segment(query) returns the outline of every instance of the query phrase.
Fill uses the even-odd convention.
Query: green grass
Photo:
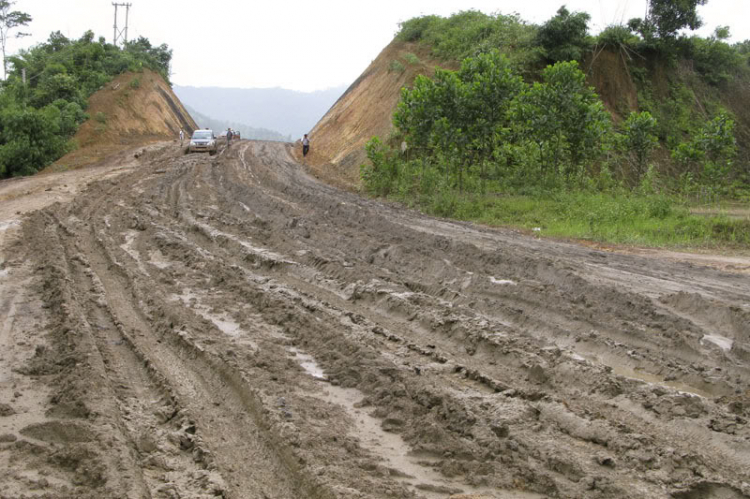
[[[429,213],[496,226],[508,226],[526,229],[543,236],[582,239],[608,243],[656,247],[683,248],[748,248],[750,244],[750,218],[739,219],[720,214],[710,217],[691,214],[688,206],[671,197],[616,194],[560,193],[542,197],[520,196],[487,196],[483,197],[454,195],[431,199],[422,206]]]

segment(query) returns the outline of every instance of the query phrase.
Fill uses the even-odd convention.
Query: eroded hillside
[[[80,128],[73,139],[79,147],[53,164],[50,169],[54,170],[76,168],[96,163],[108,156],[129,148],[154,142],[177,138],[181,127],[189,137],[197,125],[165,80],[158,74],[145,68],[142,73],[123,73],[90,97],[87,111],[90,117]]]

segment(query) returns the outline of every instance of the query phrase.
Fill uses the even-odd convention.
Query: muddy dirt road
[[[750,496],[750,279],[747,260],[734,259],[722,269],[661,257],[617,254],[431,218],[333,189],[304,174],[286,144],[240,141],[216,156],[182,155],[173,143],[151,148],[121,174],[90,183],[69,202],[53,204],[0,227],[0,497],[171,498],[417,498],[478,497],[737,498]]]

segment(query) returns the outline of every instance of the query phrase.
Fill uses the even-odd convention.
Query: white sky
[[[172,82],[181,85],[253,88],[258,87],[280,87],[302,91],[322,89],[353,82],[395,35],[399,22],[423,14],[449,15],[460,10],[476,9],[488,13],[518,13],[528,22],[541,23],[552,17],[564,2],[570,11],[585,11],[591,15],[590,29],[595,32],[610,24],[645,16],[646,0],[374,0],[153,0],[117,0],[131,2],[129,22],[129,40],[143,35],[156,45],[166,43],[173,49]],[[14,8],[31,14],[34,20],[25,31],[33,33],[31,37],[11,41],[10,53],[46,40],[52,31],[59,30],[69,38],[79,38],[88,28],[112,41],[114,15],[113,0],[18,0]],[[705,23],[699,33],[706,36],[721,24],[730,26],[733,41],[750,40],[750,0],[709,0],[707,5],[698,9]],[[120,27],[124,26],[124,9],[120,8]]]

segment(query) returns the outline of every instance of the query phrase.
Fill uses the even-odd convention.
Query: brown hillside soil
[[[432,57],[429,48],[419,44],[407,43],[394,40],[371,64],[340,98],[310,132],[311,150],[306,162],[314,173],[332,183],[352,189],[359,185],[359,166],[366,161],[364,146],[374,135],[386,139],[392,128],[391,119],[397,103],[400,99],[400,89],[411,84],[418,74],[432,75],[436,66],[446,66]],[[420,61],[414,64],[407,62],[406,54],[415,54]],[[390,67],[394,60],[403,65],[404,71],[395,71]],[[301,160],[301,145],[297,144],[295,156]]]
[[[181,127],[188,138],[197,125],[164,79],[158,74],[145,68],[142,73],[127,73],[120,75],[89,98],[89,105],[87,112],[91,118],[83,123],[73,139],[79,148],[54,163],[45,171],[60,171],[94,164],[113,154],[135,146],[177,138]]]
[[[637,89],[628,70],[629,56],[624,52],[605,49],[597,52],[581,64],[581,69],[586,72],[589,84],[593,87],[604,103],[607,110],[612,114],[615,121],[626,118],[631,111],[636,111],[638,107],[638,100]]]
[[[750,495],[747,471],[750,467],[750,282],[747,275],[653,253],[646,256],[610,252],[428,217],[332,188],[305,174],[290,145],[240,140],[216,155],[184,155],[174,141],[155,145],[137,158],[124,152],[99,168],[0,183],[0,466],[0,497],[5,498],[425,498],[741,498]],[[59,192],[33,185],[57,177],[69,191],[41,210]],[[108,172],[85,187],[89,172]]]

